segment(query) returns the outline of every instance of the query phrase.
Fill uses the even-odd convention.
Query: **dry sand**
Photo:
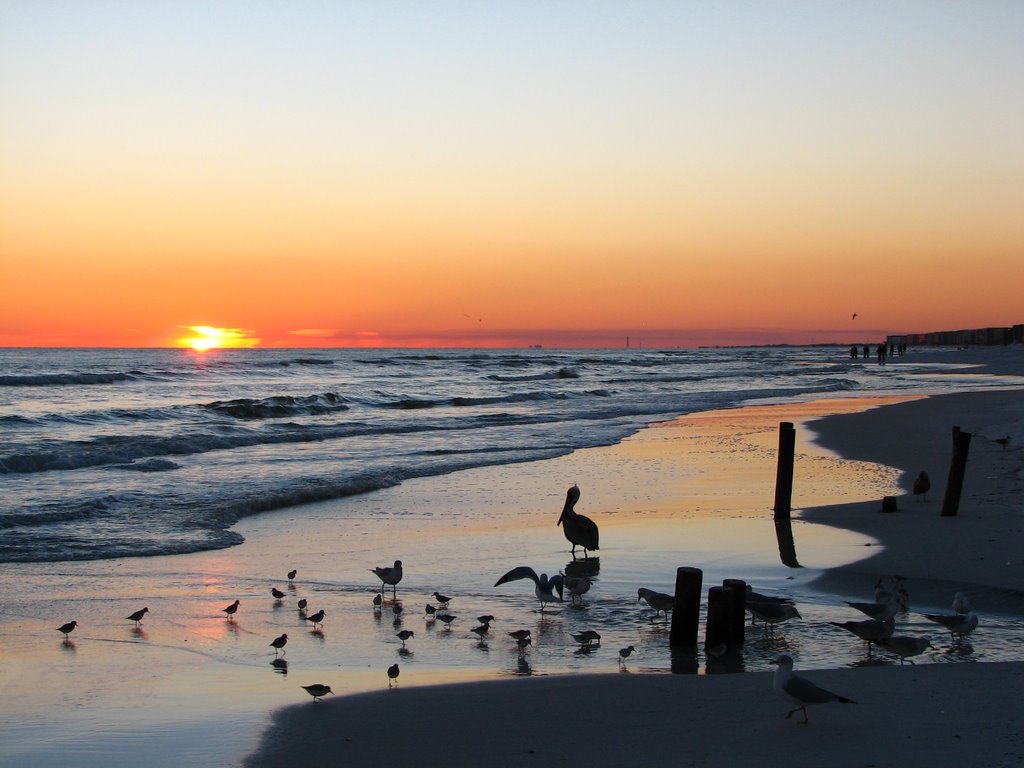
[[[912,765],[1015,766],[1024,764],[1024,738],[1017,724],[1024,663],[870,667],[810,672],[809,678],[860,703],[812,708],[809,726],[783,718],[790,705],[771,694],[770,673],[707,676],[659,675],[565,676],[382,691],[281,709],[248,766],[283,766],[322,762],[346,765],[565,765],[630,766],[656,760],[687,766],[764,764],[770,766],[903,766]],[[927,468],[934,484],[928,502],[899,497],[899,513],[881,514],[879,500],[803,511],[803,517],[866,532],[886,545],[867,560],[827,572],[821,581],[841,586],[869,575],[898,573],[911,579],[912,589],[946,595],[951,585],[969,585],[973,595],[1016,610],[1024,582],[1021,551],[1024,514],[1021,509],[1024,397],[1019,390],[931,398],[828,417],[816,424],[822,444],[847,456],[889,464],[913,475]],[[975,434],[959,514],[954,518],[938,517],[951,451],[950,429],[954,424]],[[991,440],[1006,434],[1017,435],[1006,449]],[[685,429],[684,419],[669,428]]]

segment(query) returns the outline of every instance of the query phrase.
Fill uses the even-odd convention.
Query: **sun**
[[[188,347],[198,352],[205,352],[212,349],[227,348],[249,348],[257,346],[261,340],[251,336],[252,331],[244,329],[230,328],[220,328],[208,326],[183,326],[194,333],[195,335],[177,340],[180,346]]]

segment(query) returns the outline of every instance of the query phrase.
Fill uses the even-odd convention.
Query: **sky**
[[[6,0],[0,4],[0,346],[176,346],[200,327],[224,330],[213,346],[587,346],[694,346],[702,344],[873,342],[883,335],[1024,323],[1024,3],[924,1],[742,2],[345,2]]]

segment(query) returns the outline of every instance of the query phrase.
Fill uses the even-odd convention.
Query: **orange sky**
[[[618,346],[626,336],[649,345],[873,340],[880,334],[1024,323],[1024,238],[1023,55],[1013,30],[1024,28],[1024,7],[1011,4],[882,6],[781,4],[802,12],[782,15],[743,3],[696,10],[661,4],[594,4],[583,19],[572,5],[417,6],[265,8],[247,15],[239,5],[147,4],[126,15],[104,3],[71,3],[59,28],[39,4],[13,1],[0,7],[0,346],[153,346],[174,344],[197,325],[239,329],[265,346],[462,345]]]

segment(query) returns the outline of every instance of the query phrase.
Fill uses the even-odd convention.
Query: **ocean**
[[[689,413],[750,403],[791,401],[814,397],[939,392],[999,385],[998,378],[947,376],[943,365],[915,363],[913,352],[882,367],[872,359],[851,360],[841,347],[777,347],[682,350],[411,349],[213,350],[202,353],[179,349],[0,349],[0,562],[47,562],[177,554],[229,547],[243,540],[231,527],[248,515],[379,490],[415,477],[441,475],[473,467],[546,459],[588,447],[613,444],[653,422]]]

